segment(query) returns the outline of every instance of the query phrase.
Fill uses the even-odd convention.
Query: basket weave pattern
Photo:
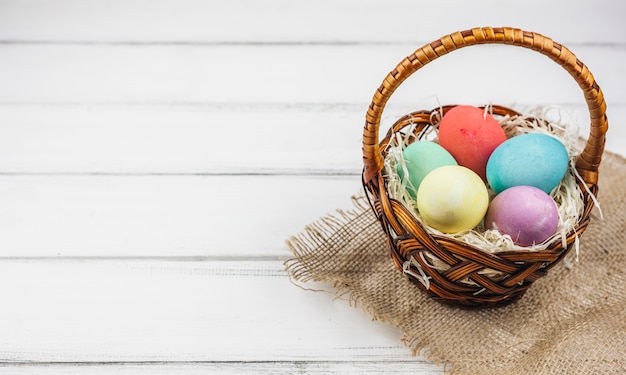
[[[598,170],[603,153],[608,122],[606,115],[606,106],[602,92],[589,70],[569,49],[539,34],[511,28],[494,28],[486,27],[457,32],[443,37],[420,48],[404,59],[388,74],[375,94],[367,112],[363,135],[363,183],[370,203],[387,236],[391,256],[397,268],[406,274],[408,278],[438,301],[468,307],[483,307],[505,305],[521,297],[533,282],[546,275],[547,271],[563,259],[587,226],[594,203],[589,194],[597,195]],[[385,150],[393,135],[411,125],[416,136],[432,125],[432,110],[414,112],[399,119],[389,130],[385,138],[379,142],[379,130],[383,109],[394,91],[413,73],[435,59],[460,48],[479,44],[506,44],[532,49],[549,57],[568,71],[582,89],[590,116],[590,132],[583,150],[576,158],[576,170],[581,177],[580,181],[584,210],[576,226],[567,236],[564,247],[563,241],[556,241],[543,250],[520,250],[491,253],[447,236],[430,234],[408,209],[400,202],[389,197],[383,175]],[[431,267],[421,254],[426,252],[448,265],[446,271],[438,271]],[[493,115],[520,115],[514,110],[497,105],[493,107]],[[454,106],[446,106],[436,110],[446,112]],[[426,285],[423,279],[414,275],[422,275],[430,280]],[[487,276],[495,272],[500,276],[496,278]]]

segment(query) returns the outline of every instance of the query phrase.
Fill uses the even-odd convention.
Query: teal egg
[[[495,149],[488,160],[486,171],[487,180],[491,188],[497,193],[501,192],[513,186],[533,186],[540,189],[549,194],[560,182],[568,171],[569,157],[566,147],[557,139],[549,135],[536,133],[529,133],[510,138]]]
[[[408,146],[403,150],[403,154],[408,174],[408,178],[411,184],[407,184],[407,189],[410,195],[415,199],[416,193],[425,176],[433,170],[441,166],[458,165],[456,161],[449,152],[438,144],[430,141],[416,141]],[[401,179],[405,178],[402,166],[398,164],[397,171]]]

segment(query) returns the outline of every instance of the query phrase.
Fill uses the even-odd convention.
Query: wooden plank
[[[278,106],[215,105],[195,106],[123,106],[0,106],[0,173],[78,173],[169,174],[316,174],[359,173],[362,167],[361,148],[361,134],[367,105],[337,106],[294,105]]]
[[[181,374],[190,375],[202,374],[235,375],[282,374],[335,374],[339,375],[360,374],[407,374],[430,375],[441,374],[442,370],[432,365],[419,360],[399,361],[390,361],[382,359],[371,362],[365,361],[281,361],[251,362],[167,363],[134,363],[112,364],[104,363],[48,364],[0,365],[0,369],[16,375],[37,375],[41,374],[50,375],[101,374],[140,375],[160,375],[164,374],[173,375]]]
[[[50,364],[97,363],[117,365],[128,363],[150,368],[149,364],[187,362],[203,364],[213,362],[229,363],[302,362],[303,366],[313,368],[320,362],[405,362],[416,363],[417,368],[428,368],[401,343],[399,330],[379,321],[374,321],[360,309],[349,306],[347,301],[336,300],[332,293],[307,291],[292,285],[280,261],[178,261],[156,260],[96,260],[84,261],[62,260],[1,260],[0,265],[0,283],[8,286],[3,293],[3,307],[0,311],[0,329],[3,333],[0,348],[4,364]],[[322,284],[313,287],[327,288]]]
[[[10,45],[0,45],[0,104],[126,104],[287,103],[356,103],[366,107],[387,73],[418,46],[394,45],[305,45],[295,46],[273,45],[219,45],[215,46],[173,45],[140,46],[128,45]],[[584,104],[582,93],[574,81],[561,67],[538,53],[515,47],[490,45],[462,49],[444,57],[425,67],[404,83],[392,98],[391,103],[438,103],[457,103]],[[620,61],[626,61],[626,49],[583,45],[573,49],[595,75],[605,93],[608,103],[624,103],[622,89],[626,84],[626,77]]]
[[[360,176],[116,176],[72,175],[66,176],[0,176],[0,257],[49,257],[66,256],[89,257],[231,257],[237,259],[249,257],[277,257],[290,255],[284,242],[288,237],[302,231],[305,225],[336,208],[352,208],[349,197],[361,189]]]
[[[0,106],[0,174],[259,174],[316,175],[359,174],[362,168],[361,135],[366,105],[295,105],[223,106],[217,105],[191,106]],[[626,121],[626,104],[608,106],[610,126],[606,149],[626,156],[626,128],[617,125]],[[563,106],[562,113],[570,114],[564,124],[580,126],[580,135],[586,136],[588,132],[586,107],[580,106]],[[387,113],[380,132],[385,133],[393,120],[413,110],[432,108],[415,104],[413,108],[392,107]]]
[[[399,0],[381,2],[373,0],[355,2],[326,0],[293,2],[288,0],[208,2],[198,0],[164,1],[137,0],[118,2],[99,0],[83,1],[63,0],[53,2],[30,0],[26,1],[3,1],[0,5],[0,36],[5,40],[48,41],[101,41],[196,42],[363,42],[385,42],[426,41],[454,31],[483,25],[502,26],[515,26],[543,33],[561,41],[584,43],[605,42],[621,43],[625,31],[621,16],[626,12],[623,2],[610,0],[599,0],[591,4],[573,4],[565,0],[552,1],[530,0],[522,2],[506,2],[487,0],[469,2],[461,0],[409,3]]]

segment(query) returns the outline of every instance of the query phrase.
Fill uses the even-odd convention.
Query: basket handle
[[[603,153],[608,122],[606,115],[606,105],[603,94],[590,71],[569,49],[540,34],[507,27],[498,28],[482,27],[450,34],[420,48],[400,62],[386,77],[376,92],[368,109],[363,134],[363,157],[364,161],[363,180],[367,184],[382,170],[384,162],[379,145],[379,128],[383,110],[389,98],[400,85],[412,74],[425,65],[439,57],[460,48],[480,44],[508,44],[528,48],[539,52],[549,57],[569,72],[583,91],[590,115],[590,132],[585,147],[576,160],[576,168],[587,185],[596,185],[598,180],[598,169]]]

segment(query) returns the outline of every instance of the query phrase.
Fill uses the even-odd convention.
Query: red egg
[[[499,123],[488,113],[477,107],[464,105],[452,108],[442,118],[439,125],[439,143],[444,148],[455,158],[459,165],[467,167],[479,175],[482,179],[486,181],[486,167],[489,157],[496,147],[508,139]]]

